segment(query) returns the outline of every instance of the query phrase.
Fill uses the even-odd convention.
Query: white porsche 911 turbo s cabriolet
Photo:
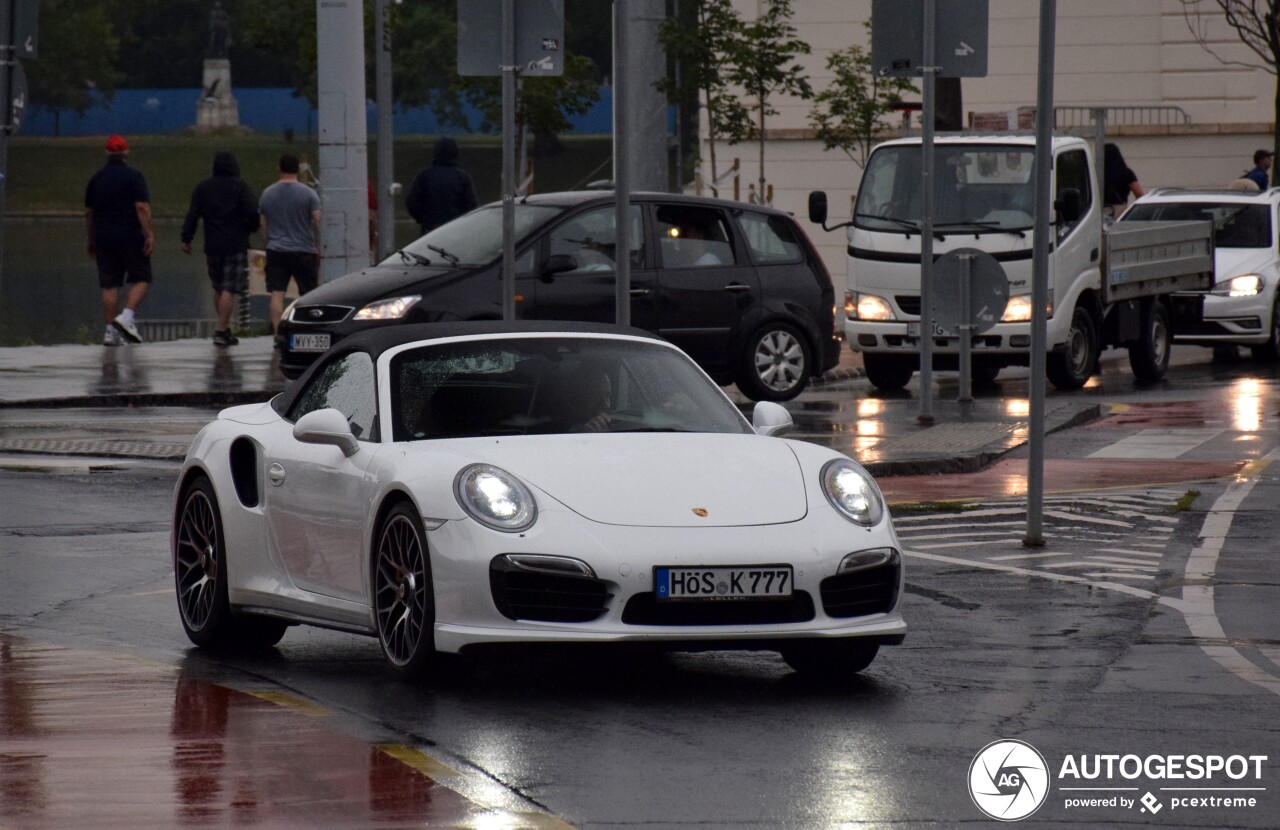
[[[353,335],[319,360],[296,383],[268,403],[230,407],[196,436],[176,484],[171,545],[181,622],[198,646],[251,649],[277,644],[288,626],[303,623],[377,636],[387,661],[401,673],[422,674],[443,654],[504,643],[654,643],[674,650],[757,649],[777,650],[794,670],[838,677],[864,670],[882,645],[901,643],[906,627],[897,605],[904,584],[901,549],[880,491],[868,473],[849,457],[813,444],[774,437],[791,426],[790,414],[776,403],[757,403],[750,422],[683,351],[636,329],[576,324],[494,322],[389,327]]]

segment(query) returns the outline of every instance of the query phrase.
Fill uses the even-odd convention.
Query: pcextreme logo
[[[1221,813],[1259,808],[1267,787],[1263,784],[1266,755],[1188,753],[1167,755],[1105,754],[1066,754],[1056,774],[1063,810],[1133,810],[1153,816],[1168,807],[1172,813],[1188,809]],[[968,786],[973,803],[986,815],[999,821],[1018,821],[1035,813],[1046,801],[1053,782],[1048,763],[1038,750],[1021,740],[1007,739],[990,742],[975,757],[969,767]]]
[[[1045,801],[1049,791],[1050,777],[1047,764],[1041,754],[1029,744],[1016,740],[998,740],[987,745],[975,757],[969,768],[968,786],[971,797],[978,808],[989,817],[1002,821],[1017,821],[1033,814]]]

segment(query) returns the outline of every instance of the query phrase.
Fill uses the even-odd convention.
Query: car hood
[[[398,296],[425,281],[452,274],[476,270],[472,268],[458,269],[442,267],[410,265],[400,266],[379,265],[346,275],[321,285],[304,295],[300,305],[339,305],[362,306],[372,301],[389,297]]]
[[[807,512],[806,483],[800,463],[785,441],[751,435],[634,434],[535,436],[497,441],[478,439],[469,459],[499,466],[579,515],[603,524],[650,527],[718,527],[788,523],[802,520]]]
[[[1254,273],[1268,275],[1275,268],[1275,256],[1270,248],[1217,248],[1215,254],[1215,279],[1221,281],[1237,276]]]

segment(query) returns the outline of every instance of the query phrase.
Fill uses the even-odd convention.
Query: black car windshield
[[[1034,147],[1019,145],[963,144],[939,144],[935,147],[935,182],[934,229],[941,233],[1001,233],[1026,231],[1032,224]],[[921,149],[920,145],[884,146],[870,156],[858,194],[853,216],[856,227],[872,231],[918,233],[922,218],[921,181]]]
[[[498,204],[479,208],[431,231],[403,248],[404,254],[397,252],[384,260],[383,264],[400,265],[408,261],[434,265],[480,265],[493,261],[502,254],[502,209]],[[517,204],[515,208],[515,234],[518,245],[530,232],[564,211],[564,207],[524,204]]]
[[[1213,221],[1216,248],[1270,248],[1272,244],[1271,212],[1269,206],[1238,203],[1184,202],[1152,202],[1133,205],[1124,215],[1122,221]]]
[[[425,346],[398,354],[390,367],[394,440],[399,441],[451,438],[579,433],[640,432],[752,433],[752,428],[738,410],[684,354],[662,344],[618,339],[540,335],[465,341]]]

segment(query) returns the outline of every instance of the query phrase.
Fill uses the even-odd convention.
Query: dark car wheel
[[[1269,363],[1280,360],[1280,300],[1272,308],[1269,330],[1269,338],[1267,342],[1257,346],[1251,347],[1251,352],[1255,361]]]
[[[279,642],[288,626],[283,622],[264,617],[234,616],[228,600],[226,552],[218,503],[212,484],[206,476],[199,476],[185,489],[180,508],[175,556],[175,586],[182,624],[189,639],[198,646],[210,648],[231,648],[247,650],[269,647]]]
[[[379,640],[385,657],[394,668],[405,675],[414,676],[425,673],[437,657],[434,647],[434,596],[426,539],[420,518],[410,503],[402,502],[391,509],[378,532],[374,556],[374,606]]]
[[[1073,390],[1083,387],[1092,373],[1100,353],[1097,329],[1092,315],[1087,308],[1077,306],[1074,310],[1065,346],[1062,350],[1047,355],[1046,372],[1048,378],[1055,387],[1062,390]]]
[[[1142,311],[1142,336],[1128,347],[1130,366],[1137,382],[1144,384],[1155,383],[1165,375],[1171,355],[1173,335],[1168,311],[1164,304],[1157,301],[1150,301]]]
[[[863,353],[864,368],[868,380],[879,390],[892,392],[901,390],[909,383],[918,366],[918,358],[911,356],[871,353]]]
[[[738,385],[743,394],[755,401],[785,401],[796,398],[807,385],[812,364],[810,348],[805,339],[795,327],[784,323],[770,323],[758,330],[748,341]]]
[[[877,655],[879,646],[875,644],[868,644],[856,639],[841,639],[832,641],[800,640],[783,645],[780,650],[784,661],[797,673],[823,680],[840,680],[852,678],[871,664]]]

